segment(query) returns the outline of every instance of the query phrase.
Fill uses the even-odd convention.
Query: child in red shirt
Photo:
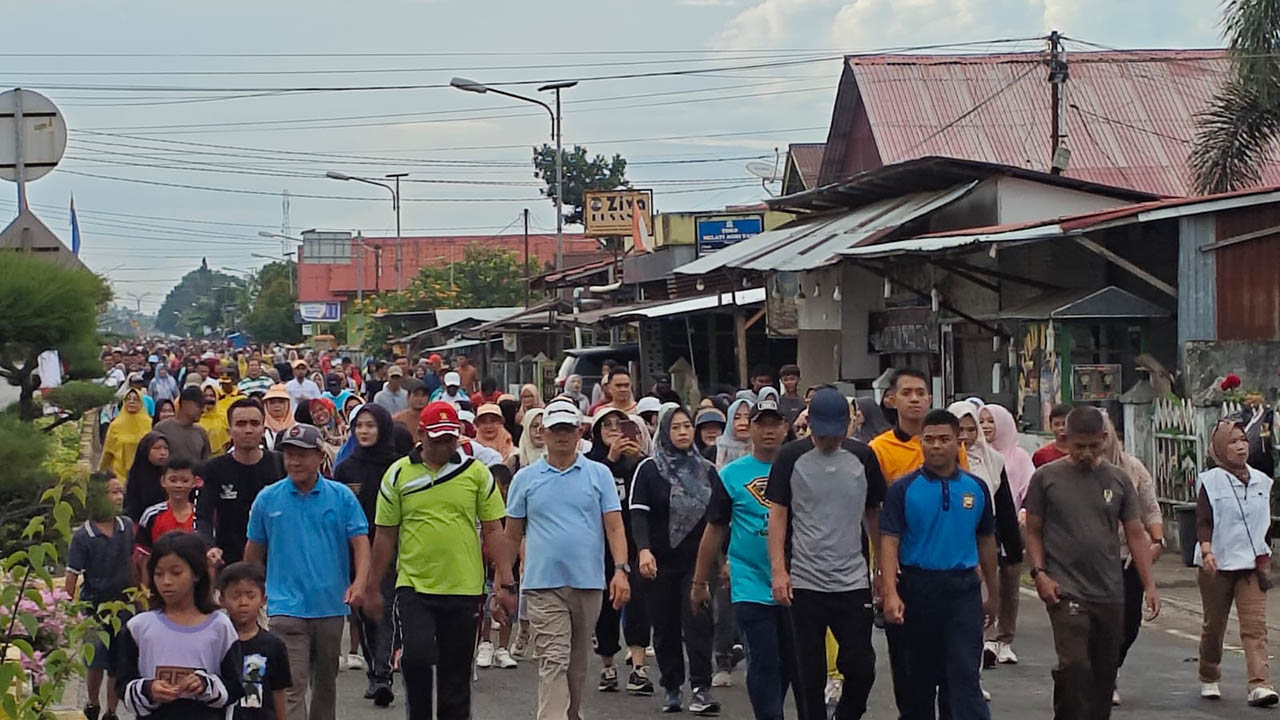
[[[166,492],[168,499],[147,508],[141,516],[135,539],[135,558],[139,565],[139,577],[146,578],[145,567],[155,541],[168,532],[175,531],[190,533],[195,532],[195,512],[191,498],[192,490],[201,483],[195,461],[188,458],[170,456],[161,479],[161,487]]]

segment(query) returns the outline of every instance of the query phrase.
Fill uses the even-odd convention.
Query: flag
[[[632,232],[634,248],[637,253],[648,253],[653,251],[653,240],[643,214],[638,208],[633,208]]]
[[[70,204],[70,216],[72,243],[72,254],[78,256],[81,244],[81,239],[79,225],[74,203],[74,197],[72,194]]]

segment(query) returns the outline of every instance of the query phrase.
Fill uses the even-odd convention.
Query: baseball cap
[[[835,388],[827,387],[819,390],[812,398],[809,409],[809,422],[813,435],[825,437],[842,437],[846,434],[850,417],[850,405],[847,399]]]
[[[444,384],[446,387],[455,386],[460,386],[461,384],[460,374],[456,372],[447,372],[444,377]]]
[[[750,418],[753,422],[763,414],[770,413],[779,418],[783,418],[777,402],[771,397],[767,397],[756,404],[753,408],[750,414]]]
[[[160,361],[159,357],[155,354],[148,355],[147,362],[150,363],[156,363]]]
[[[430,363],[442,362],[442,357],[438,354],[433,353],[427,357],[427,362]]]
[[[487,403],[479,406],[475,413],[475,418],[478,419],[486,415],[493,415],[503,419],[502,411],[499,405],[492,403]]]
[[[703,408],[697,412],[694,424],[696,428],[708,423],[718,423],[723,426],[727,424],[726,415],[718,409],[714,408]]]
[[[398,365],[393,364],[388,368],[387,373],[387,377],[403,377],[403,369]]]
[[[319,429],[312,425],[299,423],[294,425],[284,432],[276,442],[281,446],[290,446],[304,449],[321,450],[322,437]]]
[[[556,400],[547,405],[542,418],[542,423],[545,427],[550,428],[559,425],[568,425],[576,428],[582,425],[581,413],[576,405],[566,400]]]
[[[308,367],[306,360],[298,359],[292,362],[292,367],[296,368],[300,366],[304,368]]]
[[[648,412],[658,412],[662,403],[656,398],[652,396],[643,396],[637,403],[635,412],[638,416]]]
[[[127,380],[130,384],[137,383],[144,383],[145,379],[142,372],[135,371],[135,372],[129,374]]]
[[[448,436],[458,437],[461,433],[460,423],[457,410],[452,404],[441,401],[436,401],[428,404],[420,414],[420,426],[427,436],[431,438],[438,438]]]
[[[277,383],[270,387],[263,396],[263,401],[274,399],[290,400],[291,398],[287,391],[287,387],[283,384]]]

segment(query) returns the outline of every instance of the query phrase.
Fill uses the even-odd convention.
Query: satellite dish
[[[767,182],[776,182],[782,178],[778,175],[778,170],[776,162],[767,162],[755,160],[749,162],[745,165],[747,172]]]

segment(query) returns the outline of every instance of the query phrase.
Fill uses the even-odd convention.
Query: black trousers
[[[981,580],[973,570],[933,571],[903,568],[899,588],[906,610],[904,627],[909,663],[909,672],[906,684],[909,694],[909,704],[898,708],[903,717],[912,720],[935,720],[935,700],[949,711],[947,716],[961,720],[989,720],[990,714],[979,685],[979,661],[983,639],[983,620]]]
[[[644,591],[652,624],[655,654],[660,673],[660,684],[665,690],[678,689],[685,683],[685,652],[688,656],[690,685],[695,688],[710,688],[712,672],[713,613],[708,608],[694,615],[689,602],[689,595],[694,567],[671,567],[665,568],[660,563],[657,575]]]
[[[356,617],[360,625],[360,638],[361,652],[366,662],[366,673],[370,682],[392,684],[393,624],[392,618],[395,601],[395,588],[396,572],[394,566],[385,573],[381,589],[384,603],[382,618],[369,617],[362,608],[356,608]]]
[[[1111,698],[1114,691],[1122,632],[1124,611],[1121,603],[1094,603],[1063,598],[1058,604],[1048,609],[1058,662],[1052,673],[1054,684],[1053,700],[1055,720],[1108,720],[1112,714]]]
[[[629,581],[632,592],[631,601],[620,610],[614,610],[606,592],[594,633],[596,655],[603,657],[614,657],[621,649],[621,641],[624,637],[628,647],[646,647],[650,644],[651,634],[651,625],[644,595],[648,585],[634,569],[629,577]],[[606,577],[612,577],[612,559]]]
[[[788,615],[795,648],[795,691],[800,720],[826,720],[824,692],[827,677],[825,641],[827,629],[831,631],[838,644],[837,667],[844,677],[843,693],[834,715],[835,720],[856,720],[865,714],[869,696],[875,677],[875,653],[870,639],[873,625],[870,589],[842,592],[824,592],[796,589]]]
[[[433,668],[438,691],[435,717],[441,720],[471,720],[471,681],[472,661],[477,639],[477,626],[481,596],[422,595],[407,586],[396,589],[394,616],[401,649],[401,667],[406,695],[406,720],[430,720],[432,716]]]
[[[1143,585],[1135,564],[1131,564],[1123,570],[1124,586],[1124,614],[1123,625],[1124,633],[1118,656],[1117,669],[1123,665],[1129,650],[1136,640],[1139,633],[1142,621],[1145,592]]]

